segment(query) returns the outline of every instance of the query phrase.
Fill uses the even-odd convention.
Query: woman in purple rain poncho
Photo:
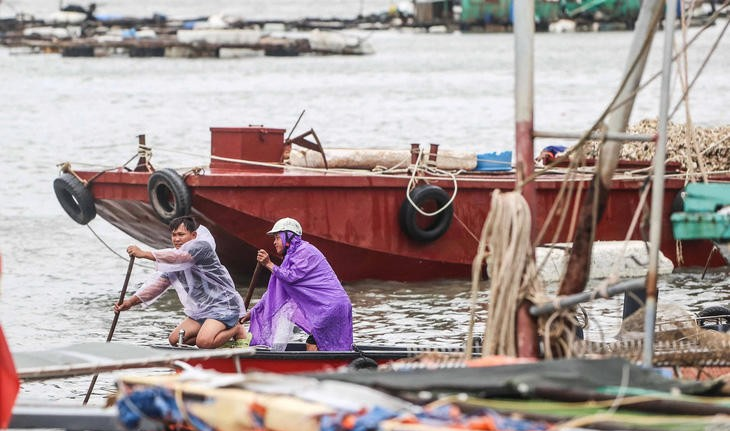
[[[302,230],[298,222],[290,218],[285,218],[276,222],[269,234],[274,235],[274,245],[277,253],[285,256],[280,266],[273,265],[266,250],[258,250],[257,261],[270,270],[272,274],[266,292],[261,299],[248,313],[251,322],[249,329],[253,336],[250,345],[261,345],[283,350],[293,325],[298,326],[313,337],[318,350],[331,351],[347,351],[352,349],[353,336],[352,321],[352,307],[348,296],[330,265],[322,253],[315,247],[301,238]]]

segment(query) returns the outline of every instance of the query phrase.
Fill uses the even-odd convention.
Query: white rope
[[[90,224],[86,224],[86,226],[97,239],[111,252],[118,257],[127,262],[129,261],[129,257],[125,257],[116,251],[99,236],[91,226]],[[136,260],[134,265],[137,266],[148,269],[154,269],[154,267],[150,265],[147,265],[139,263],[139,260]]]
[[[388,178],[411,179],[414,175],[389,175],[385,173],[371,171],[359,169],[346,169],[342,168],[332,169],[314,168],[290,165],[284,165],[277,163],[259,162],[215,156],[210,156],[212,159],[236,163],[290,170],[299,170],[307,172],[328,173],[333,173],[353,176],[376,177],[387,176]],[[455,178],[464,171],[458,171],[455,173],[440,171],[445,175],[451,176],[455,181],[462,182],[476,182],[503,183],[509,185],[514,184],[514,177],[501,178],[504,176],[491,176],[487,178],[481,177],[477,178],[461,177]],[[639,181],[634,174],[623,172],[614,174],[613,181]],[[586,182],[592,180],[592,171],[581,172],[585,174],[569,180],[561,179],[561,181]],[[687,174],[681,173],[679,174],[666,174],[664,178],[684,178]],[[721,175],[730,173],[730,170],[710,171],[709,175]],[[419,175],[414,177],[419,180],[434,180],[432,176]],[[175,151],[176,154],[190,155],[194,154]]]
[[[488,307],[488,318],[484,337],[485,341],[484,354],[517,356],[516,336],[516,312],[519,305],[524,299],[542,294],[542,286],[538,278],[534,257],[534,250],[531,243],[531,218],[529,206],[522,195],[516,192],[501,193],[496,189],[492,195],[491,205],[483,233],[486,244],[480,244],[480,248],[488,245],[491,255],[490,266],[490,297]]]
[[[696,132],[693,123],[690,106],[689,91],[689,81],[688,50],[681,50],[676,60],[677,66],[677,78],[682,88],[682,102],[685,107],[685,119],[687,128],[687,132],[685,136],[685,144],[690,153],[694,152],[699,170],[703,183],[708,181],[704,159],[699,148],[699,142],[692,138]],[[681,35],[684,47],[688,45],[687,38],[687,34],[688,24],[691,19],[691,14],[685,14],[683,9],[680,17],[681,29]],[[692,163],[692,156],[686,153],[688,173],[691,173],[694,169],[694,163]],[[694,10],[694,0],[690,1],[690,10]],[[677,44],[673,37],[674,43],[673,49],[677,49]]]
[[[371,171],[383,174],[398,172],[401,173],[408,173],[408,167],[400,167],[408,163],[408,159],[404,158],[395,165],[389,168],[384,166],[376,165]]]
[[[435,216],[447,209],[451,205],[457,194],[458,190],[458,183],[454,174],[424,165],[423,160],[423,151],[419,146],[419,153],[417,163],[411,168],[413,173],[410,178],[406,191],[406,198],[412,207],[419,213],[425,216],[430,217]],[[434,175],[446,175],[450,176],[453,182],[454,191],[447,203],[435,211],[430,213],[423,210],[414,202],[410,196],[411,191],[416,187],[418,181],[416,179],[416,172],[423,172]]]
[[[171,153],[177,155],[183,155],[195,157],[209,157],[214,160],[264,167],[283,169],[287,171],[299,171],[325,174],[323,173],[368,177],[384,177],[409,180],[413,177],[417,180],[438,180],[432,176],[407,174],[409,175],[391,174],[386,171],[372,171],[361,169],[332,168],[328,169],[289,165],[284,165],[280,163],[261,162],[216,156],[203,156],[199,154],[176,150],[167,150],[158,148],[155,153]],[[441,171],[445,174],[451,176],[453,181],[464,183],[496,183],[503,184],[510,189],[514,183],[514,177],[501,175],[472,177],[468,176],[460,176],[464,171],[452,173]],[[637,181],[636,177],[628,173],[616,173],[613,179],[615,181]],[[592,178],[592,173],[587,171],[580,175],[566,181],[579,182],[589,182]],[[710,172],[709,175],[721,175],[730,173],[730,169]],[[664,178],[685,178],[686,174],[667,174]],[[73,161],[77,165],[98,167],[100,165]]]

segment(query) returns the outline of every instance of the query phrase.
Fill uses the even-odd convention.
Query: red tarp
[[[12,410],[20,385],[16,372],[12,356],[10,352],[1,326],[0,327],[0,429],[4,429],[8,427],[12,414]]]

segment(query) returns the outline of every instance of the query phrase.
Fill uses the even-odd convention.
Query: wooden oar
[[[701,276],[701,280],[703,280],[707,271],[712,257],[714,253],[717,249],[717,245],[713,243],[713,247],[711,250],[709,254]]]
[[[255,285],[262,267],[262,266],[258,261],[257,263],[251,279],[244,301],[244,306],[247,311],[252,297]]]
[[[135,258],[134,256],[130,256],[130,258],[126,275],[122,289],[119,298],[118,305],[121,305],[124,301]],[[118,320],[120,313],[116,310],[111,327],[107,337],[106,342],[110,342],[113,336]],[[99,374],[95,374],[93,377],[84,399],[83,405],[86,405],[89,400]]]

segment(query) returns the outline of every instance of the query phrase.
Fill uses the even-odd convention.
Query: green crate
[[[703,213],[697,212],[693,213],[679,212],[671,215],[670,219],[672,223],[674,238],[678,240],[704,239],[725,240],[730,240],[730,214],[720,214],[712,212]]]
[[[722,207],[730,205],[730,183],[691,183],[687,185],[684,204],[684,211],[689,212],[713,212]]]

